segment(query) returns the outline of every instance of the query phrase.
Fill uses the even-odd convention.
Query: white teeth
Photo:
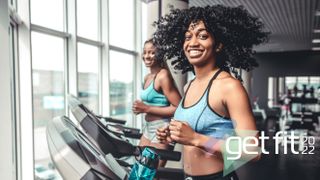
[[[202,51],[198,50],[190,50],[189,52],[190,56],[198,56],[202,54]]]

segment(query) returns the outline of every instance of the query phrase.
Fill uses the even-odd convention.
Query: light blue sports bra
[[[140,92],[140,97],[143,102],[148,105],[157,106],[169,106],[170,104],[168,100],[165,96],[165,95],[157,91],[154,87],[154,82],[157,74],[156,74],[153,80],[150,84],[146,89],[142,89],[141,94]]]
[[[208,86],[205,91],[201,98],[193,105],[188,107],[184,107],[185,97],[192,82],[189,85],[186,91],[184,98],[181,100],[179,105],[176,110],[174,115],[174,119],[177,120],[186,122],[190,125],[192,129],[198,133],[220,139],[224,138],[226,136],[234,134],[234,126],[232,120],[229,118],[223,117],[215,112],[208,104],[208,93],[209,95],[211,85],[213,81],[218,75],[222,70],[217,71],[209,82]]]

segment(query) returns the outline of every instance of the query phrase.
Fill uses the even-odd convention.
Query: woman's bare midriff
[[[166,117],[159,116],[151,114],[146,114],[145,119],[146,121],[150,122],[151,121],[163,119],[166,119]]]
[[[187,146],[185,145],[183,149],[184,159],[184,170],[186,174],[195,176],[212,174],[223,170],[223,159],[220,153],[211,154],[199,148],[192,146]]]

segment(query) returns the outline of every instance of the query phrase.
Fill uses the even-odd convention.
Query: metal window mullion
[[[31,30],[37,32],[43,33],[49,35],[55,36],[63,38],[67,38],[71,37],[71,34],[65,32],[59,31],[45,27],[34,24],[31,24]]]
[[[115,51],[117,51],[123,53],[129,54],[135,56],[137,55],[137,52],[130,50],[129,50],[119,47],[111,45],[109,45],[109,49]]]
[[[104,43],[99,41],[96,41],[89,39],[83,37],[77,36],[77,41],[83,43],[95,46],[103,47],[104,45]]]
[[[78,94],[78,88],[77,59],[77,27],[76,8],[77,10],[76,4],[76,0],[68,0],[67,3],[67,15],[66,13],[67,19],[67,31],[71,36],[68,38],[67,43],[67,63],[66,61],[67,67],[67,80],[68,92],[66,93],[71,94],[77,96]],[[72,120],[76,120],[72,117],[71,118]],[[70,112],[70,110],[68,114],[72,114]]]
[[[15,179],[20,180],[22,179],[22,172],[21,153],[22,149],[21,148],[21,134],[20,115],[20,111],[21,113],[20,106],[20,102],[19,95],[20,85],[19,78],[20,74],[19,69],[19,60],[18,47],[19,49],[18,42],[18,27],[16,24],[12,24],[13,28],[13,46],[14,44],[13,51],[14,51],[12,55],[13,55],[13,69],[12,75],[13,73],[13,79],[12,79],[14,84],[12,85],[14,89],[14,107],[15,131],[15,137],[14,141],[15,145],[15,156],[16,160],[15,171]]]
[[[101,41],[105,44],[101,49],[101,64],[100,68],[101,72],[101,78],[100,76],[101,82],[101,104],[101,112],[103,116],[110,116],[110,98],[109,94],[110,90],[109,81],[110,77],[109,64],[110,66],[109,59],[109,54],[110,50],[109,45],[109,1],[107,1],[103,0],[102,2],[101,0]]]
[[[65,111],[65,115],[69,117],[70,116],[67,104],[68,103],[67,99],[68,91],[69,93],[69,89],[68,82],[69,84],[68,68],[68,42],[71,36],[72,35],[68,33],[69,37],[68,38],[64,38],[64,97]],[[64,0],[63,5],[63,28],[64,32],[67,32],[68,28],[68,9],[67,0]]]
[[[134,13],[135,28],[134,37],[135,49],[136,53],[134,57],[134,72],[133,77],[136,77],[134,78],[133,87],[134,87],[133,92],[133,98],[137,100],[141,90],[140,88],[142,83],[142,70],[141,51],[142,47],[141,46],[142,36],[141,31],[142,33],[142,3],[140,0],[136,0],[135,2]],[[133,126],[136,128],[142,128],[142,116],[133,116]]]
[[[103,93],[102,86],[103,81],[102,78],[103,78],[102,73],[103,72],[102,69],[103,62],[102,58],[103,56],[102,51],[103,51],[101,47],[99,47],[99,54],[98,59],[99,57],[98,68],[98,91],[99,99],[98,97],[99,110],[98,110],[101,115],[103,110],[102,105],[103,102],[102,97],[102,91]],[[102,10],[103,12],[101,5],[102,4],[101,0],[98,0],[97,8],[98,10],[98,33],[98,39],[103,45],[103,42],[101,42],[102,36]]]
[[[17,9],[23,23],[23,24],[18,27],[18,69],[19,73],[18,80],[19,86],[17,90],[18,93],[17,104],[19,107],[18,124],[20,132],[18,137],[20,141],[18,149],[20,154],[18,162],[19,164],[19,171],[18,169],[19,176],[22,180],[34,178],[34,146],[33,117],[33,105],[32,72],[31,45],[30,18],[30,4],[29,0],[17,0]]]
[[[20,112],[20,108],[17,98],[18,100],[19,90],[18,92],[19,87],[19,83],[18,79],[19,75],[18,66],[18,41],[17,36],[18,38],[17,28],[19,27],[13,26],[12,32],[13,34],[13,52],[12,57],[13,55],[12,64],[12,73],[13,79],[12,77],[13,83],[13,99],[14,107],[13,105],[14,113],[14,121],[15,119],[14,126],[14,133],[15,153],[15,179],[19,180],[20,178],[21,180],[21,173],[19,173],[19,170],[21,163],[18,163],[19,159],[22,159],[20,158],[19,158],[21,154],[19,146],[20,146],[20,131],[19,127],[20,127],[18,119]]]

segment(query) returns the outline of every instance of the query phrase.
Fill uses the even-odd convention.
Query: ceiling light
[[[312,43],[320,43],[320,39],[314,39],[313,38]]]
[[[320,51],[320,47],[312,47],[312,50],[315,51]]]
[[[314,29],[313,32],[316,33],[320,33],[320,29]]]

